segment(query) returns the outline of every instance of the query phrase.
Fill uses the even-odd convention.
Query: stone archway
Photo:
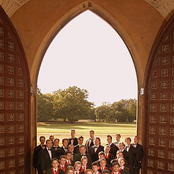
[[[120,35],[125,42],[132,56],[137,74],[138,83],[139,88],[143,86],[143,69],[141,65],[140,58],[137,50],[131,39],[128,34],[125,30],[113,16],[101,7],[95,3],[91,1],[85,1],[85,2],[78,5],[73,8],[69,11],[59,20],[54,24],[45,37],[42,42],[42,43],[38,49],[36,54],[34,60],[31,70],[31,82],[34,89],[36,89],[37,85],[37,81],[39,69],[43,58],[46,51],[51,42],[57,34],[68,22],[81,13],[87,10],[91,11],[99,16],[111,25]],[[138,101],[139,101],[138,113],[142,113],[141,106],[142,100],[143,102],[143,97],[139,96],[139,94],[137,94],[139,97]],[[33,110],[34,108],[33,112],[36,116],[36,109],[34,109],[35,104],[36,106],[36,100],[34,95],[33,97],[32,102]],[[142,118],[144,117],[140,117],[139,116],[138,121],[139,122],[138,127],[142,127]],[[138,129],[136,130],[140,130],[138,133],[141,141],[142,139],[142,130]],[[34,135],[36,131],[34,131],[33,135]]]
[[[144,168],[144,173],[151,174],[161,174],[163,173],[170,174],[174,173],[174,15],[173,15],[161,33],[152,50],[147,67],[146,75],[145,112],[145,123],[144,128],[147,132],[144,135],[145,155]]]

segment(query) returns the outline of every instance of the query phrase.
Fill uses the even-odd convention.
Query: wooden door
[[[144,166],[143,168],[144,174],[174,174],[174,15],[169,21],[158,38],[152,50],[148,64],[148,68],[146,76],[145,99],[146,109],[145,116],[146,121],[145,124],[145,151]]]
[[[30,118],[29,110],[30,108],[30,82],[28,68],[24,52],[19,38],[17,33],[10,20],[6,14],[0,6],[0,174],[23,174],[21,173],[30,174]]]

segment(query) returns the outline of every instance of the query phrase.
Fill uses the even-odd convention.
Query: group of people
[[[136,136],[133,137],[133,142],[132,144],[130,136],[125,139],[125,143],[120,141],[121,139],[121,135],[116,133],[116,142],[112,142],[112,136],[107,134],[107,141],[108,143],[104,146],[101,145],[101,141],[99,137],[95,137],[95,134],[93,130],[89,130],[90,138],[84,143],[84,137],[82,136],[75,138],[75,130],[71,130],[71,139],[64,138],[62,141],[62,147],[59,146],[59,139],[52,136],[51,134],[45,145],[45,137],[43,136],[40,137],[40,145],[34,148],[33,161],[33,167],[37,170],[38,174],[96,174],[139,174],[144,154],[143,146],[138,143],[138,137]]]

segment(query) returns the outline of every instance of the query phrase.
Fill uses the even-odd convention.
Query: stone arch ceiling
[[[174,0],[144,0],[146,1],[153,6],[156,10],[160,12],[162,16],[168,20],[174,13]]]
[[[168,20],[172,15],[173,13],[174,15],[174,0],[144,0],[148,3],[154,7],[164,18]],[[0,4],[6,12],[9,17],[10,17],[21,7],[30,0],[0,0]]]
[[[9,17],[11,17],[15,12],[16,11],[27,2],[30,0],[0,0],[0,4],[3,8]]]

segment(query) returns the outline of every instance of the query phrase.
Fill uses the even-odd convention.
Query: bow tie
[[[51,149],[47,149],[50,151],[51,151]]]

